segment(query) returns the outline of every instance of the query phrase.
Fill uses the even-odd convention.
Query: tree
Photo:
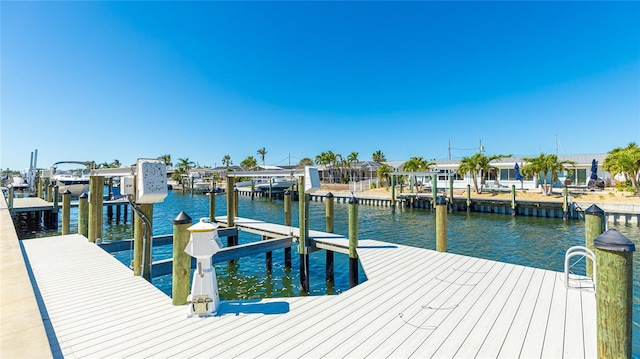
[[[171,155],[169,154],[164,154],[164,155],[157,157],[157,159],[163,161],[166,166],[172,168],[173,164],[171,160]]]
[[[490,174],[497,175],[498,168],[492,165],[491,162],[498,159],[511,157],[511,155],[497,155],[487,156],[480,152],[478,152],[472,156],[463,158],[462,159],[458,168],[458,173],[464,175],[470,173],[472,177],[475,189],[477,193],[482,193],[482,186]],[[480,176],[481,182],[480,186],[478,186],[478,176]]]
[[[297,167],[299,168],[303,168],[307,166],[313,166],[314,164],[313,160],[307,157],[306,157],[302,159],[301,159],[298,164]]]
[[[384,164],[377,168],[376,172],[377,176],[380,181],[380,185],[383,186],[387,186],[390,182],[390,176],[393,171],[393,168],[387,164]]]
[[[182,183],[182,175],[188,174],[190,170],[194,165],[194,162],[189,160],[189,158],[179,158],[174,172],[174,176],[173,178],[177,180],[181,183]]]
[[[333,183],[334,177],[333,173],[332,175],[333,170],[337,167],[338,160],[336,154],[335,154],[330,150],[326,152],[323,152],[320,154],[316,156],[316,163],[319,165],[323,165],[326,167],[330,165],[333,167],[329,169],[329,172],[331,180],[330,182]]]
[[[227,154],[228,155],[224,155],[222,159],[222,164],[228,167],[231,165],[232,165],[231,157]]]
[[[261,160],[263,168],[265,165],[265,156],[267,152],[266,147],[265,149],[264,147],[258,150],[257,149],[257,154],[260,155]]]
[[[561,172],[566,171],[570,174],[573,172],[567,165],[575,166],[576,162],[567,160],[559,161],[557,155],[553,154],[546,155],[542,153],[537,157],[522,158],[526,162],[522,169],[522,173],[526,176],[537,176],[542,183],[541,186],[541,192],[545,195],[550,195],[552,192],[553,184],[558,178],[558,174]]]
[[[109,164],[110,169],[111,168],[120,168],[121,166],[121,164],[119,160],[115,159]]]
[[[404,163],[403,163],[402,167],[403,171],[412,172],[424,172],[428,171],[431,167],[435,165],[435,162],[430,162],[425,159],[421,157],[414,157]],[[422,181],[418,186],[418,191],[422,190],[421,189]]]
[[[250,170],[256,170],[257,168],[257,160],[252,156],[248,156],[239,164],[244,168]]]
[[[386,159],[382,151],[378,150],[372,154],[372,160],[376,162],[386,162]]]
[[[351,177],[353,177],[352,166],[353,164],[357,164],[358,160],[358,157],[359,153],[357,152],[351,152],[347,157],[347,163],[351,173],[350,174]]]
[[[603,169],[609,172],[613,175],[622,174],[627,181],[631,181],[633,187],[637,195],[640,195],[640,149],[635,142],[631,142],[626,148],[615,148],[609,152],[603,163]]]

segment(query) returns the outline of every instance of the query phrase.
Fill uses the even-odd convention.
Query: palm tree
[[[257,149],[257,154],[260,155],[261,160],[263,168],[265,165],[265,156],[267,152],[266,147],[265,149],[264,147],[258,150]]]
[[[615,148],[609,152],[603,163],[603,169],[614,175],[617,174],[622,174],[625,178],[625,180],[630,180],[634,189],[635,189],[637,195],[640,195],[640,149],[635,142],[631,142],[626,148]]]
[[[181,175],[188,174],[191,168],[194,166],[194,162],[189,160],[189,158],[179,158],[174,173],[175,178],[179,180],[179,181],[183,180]]]
[[[347,157],[347,163],[350,170],[351,173],[351,171],[352,164],[357,164],[358,161],[358,157],[359,153],[357,152],[351,152]],[[350,176],[353,177],[354,177],[352,172],[351,174],[350,172]]]
[[[470,157],[466,157],[461,160],[457,171],[460,174],[465,174],[470,173],[472,177],[475,189],[477,193],[482,193],[482,186],[490,174],[497,175],[498,168],[492,165],[491,162],[498,159],[511,157],[511,155],[497,155],[487,156],[480,152],[479,152]],[[478,187],[478,175],[480,175],[481,181],[481,185]]]
[[[386,162],[386,159],[382,151],[378,150],[372,154],[372,160],[379,163]]]
[[[557,155],[553,154],[546,155],[542,153],[537,157],[531,157],[522,159],[527,162],[522,168],[522,172],[527,176],[537,176],[542,183],[541,188],[541,192],[545,195],[550,195],[552,192],[553,184],[558,178],[558,174],[563,171],[567,171],[570,175],[573,171],[566,166],[568,165],[575,166],[576,162],[567,160],[559,161]]]
[[[316,156],[316,163],[320,165],[324,165],[325,167],[330,165],[333,167],[329,170],[330,178],[330,183],[334,183],[334,176],[332,173],[335,168],[337,168],[338,162],[338,158],[336,154],[335,154],[330,150],[326,152],[322,152],[321,154]]]
[[[115,159],[109,164],[110,169],[111,168],[120,168],[121,166],[121,164],[119,160]]]
[[[403,171],[412,172],[424,172],[428,171],[431,167],[435,165],[435,162],[430,162],[425,159],[421,157],[414,157],[404,163],[403,163],[402,167]],[[420,186],[423,184],[420,182],[418,190],[419,191],[421,190]]]
[[[171,155],[169,154],[165,154],[156,158],[164,162],[167,167],[172,167],[173,165],[172,161],[171,160]]]
[[[253,170],[257,169],[257,160],[252,156],[247,156],[240,164],[240,166],[249,170]]]
[[[222,164],[228,167],[231,165],[232,165],[231,157],[227,154],[228,155],[224,155],[222,159]]]
[[[301,159],[298,164],[297,167],[299,168],[303,168],[307,166],[313,166],[314,163],[310,158],[306,157],[302,159]]]
[[[388,185],[390,181],[390,176],[393,171],[393,168],[387,164],[384,164],[377,168],[376,172],[377,176],[380,181],[380,185],[383,186],[388,186]]]

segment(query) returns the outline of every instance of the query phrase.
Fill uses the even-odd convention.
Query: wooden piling
[[[234,190],[234,178],[229,176],[227,178],[226,189],[227,211],[227,221],[228,227],[232,227],[235,225],[234,220],[235,214],[234,197],[235,199]]]
[[[134,256],[133,271],[135,276],[143,276],[147,281],[151,282],[151,258],[152,236],[153,204],[137,204],[136,206],[137,210],[134,218]],[[149,223],[148,227],[142,217],[145,216]]]
[[[233,202],[234,206],[234,215],[235,217],[239,217],[239,190],[236,188],[233,193],[234,193],[234,198]]]
[[[116,223],[119,223],[121,216],[121,205],[117,205],[116,208]]]
[[[466,208],[468,214],[471,210],[471,185],[469,184],[467,185],[466,196],[467,196],[466,203]]]
[[[86,192],[84,192],[79,196],[78,209],[78,234],[88,237],[88,219],[89,215],[88,196]]]
[[[325,196],[326,200],[325,205],[325,211],[326,233],[333,233],[334,229],[334,195],[329,191]],[[326,250],[325,257],[325,278],[328,288],[331,286],[332,290],[335,284],[334,257],[334,252],[330,250]]]
[[[434,209],[436,205],[437,193],[437,176],[436,174],[432,174],[432,206]]]
[[[96,240],[102,236],[102,228],[103,220],[102,222],[103,210],[103,199],[104,177],[100,176],[90,176],[89,208],[88,240],[95,243]]]
[[[452,212],[453,210],[454,196],[453,182],[453,177],[450,173],[449,178],[449,203],[448,208],[449,206],[449,212]]]
[[[565,186],[563,189],[563,203],[562,207],[563,213],[563,220],[567,220],[569,217],[569,199],[568,188]]]
[[[252,178],[251,183],[251,199],[253,202],[255,195],[255,182]]]
[[[37,190],[37,197],[42,199],[43,197],[43,191],[44,181],[42,177],[38,177],[36,183],[37,181],[37,186],[36,184]]]
[[[308,198],[304,191],[304,185],[300,185],[298,186],[299,196],[299,248],[298,248],[300,259],[299,257],[300,269],[300,280],[301,292],[308,294],[309,292],[309,276],[308,278],[309,270],[309,255],[307,251],[307,232],[306,228],[308,224],[307,217],[307,211],[309,203]],[[299,183],[304,184],[304,176],[300,176]]]
[[[184,251],[190,239],[190,232],[187,230],[191,225],[193,219],[184,212],[182,212],[173,220],[173,257],[172,292],[172,305],[182,305],[186,304],[190,289],[191,256]]]
[[[395,177],[393,174],[391,177],[391,205],[392,213],[395,213],[396,202],[395,193]]]
[[[597,267],[596,284],[597,345],[599,358],[632,358],[632,325],[633,297],[633,253],[635,249],[634,243],[614,229],[609,229],[594,240]]]
[[[53,207],[51,213],[51,222],[50,224],[52,228],[58,228],[59,210],[59,203],[58,199],[59,195],[59,188],[57,184],[53,186],[53,193],[52,197],[53,203]]]
[[[13,205],[15,193],[15,189],[14,189],[13,185],[9,185],[8,188],[8,207],[10,211],[11,214],[13,214]]]
[[[284,191],[284,226],[291,226],[291,193],[288,189]],[[286,269],[290,269],[292,265],[291,253],[291,249],[292,248],[288,247],[284,249],[284,265]]]
[[[516,216],[517,212],[516,203],[516,189],[515,185],[512,185],[511,190],[511,206],[512,216]]]
[[[216,201],[216,195],[213,188],[206,194],[209,196],[209,216],[211,223],[216,223],[215,219]]]
[[[447,199],[444,197],[438,197],[436,200],[436,250],[439,252],[447,252],[447,209],[446,211],[447,203]]]
[[[592,205],[585,210],[585,247],[586,247],[594,252],[594,239],[601,235],[604,231],[604,211],[596,205]],[[591,260],[587,258],[586,261],[586,275],[589,277],[593,277],[593,264]]]
[[[358,242],[358,202],[357,198],[353,197],[349,200],[349,275],[350,289],[358,285],[358,256],[357,252]]]
[[[47,181],[46,199],[47,202],[53,202],[53,190],[54,184],[48,181],[50,180],[48,178]]]
[[[67,188],[62,196],[62,235],[66,235],[70,233],[70,217],[71,197],[71,193]]]

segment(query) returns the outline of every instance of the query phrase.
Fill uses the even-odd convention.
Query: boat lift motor
[[[189,303],[189,317],[196,315],[203,317],[215,315],[219,302],[219,296],[215,269],[212,265],[212,256],[222,248],[222,244],[217,233],[217,225],[210,222],[209,218],[202,218],[197,224],[193,225],[187,229],[190,233],[190,239],[185,249],[185,252],[196,259],[197,263],[196,271],[194,272],[191,290],[191,294],[187,297],[187,303]]]

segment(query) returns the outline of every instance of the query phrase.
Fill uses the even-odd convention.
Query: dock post
[[[634,243],[614,229],[609,229],[594,240],[597,267],[596,284],[597,345],[599,358],[632,358],[632,353],[633,268],[633,253],[635,249]]]
[[[308,224],[307,219],[308,197],[305,193],[303,184],[298,186],[299,198],[299,248],[300,278],[301,292],[308,294],[309,292],[309,279],[308,275],[309,263],[309,257],[307,249],[307,233],[306,228]],[[304,184],[304,176],[300,176],[299,183]]]
[[[62,196],[62,235],[67,235],[70,231],[70,207],[71,197],[71,193],[67,188]]]
[[[84,192],[79,196],[78,209],[78,234],[88,237],[88,217],[89,213],[88,208],[88,196],[86,192]]]
[[[437,176],[436,174],[432,174],[432,198],[432,208],[435,208],[436,204],[437,196]]]
[[[511,190],[511,204],[512,216],[516,216],[517,215],[516,200],[516,189],[515,185],[512,185]]]
[[[239,216],[239,191],[236,187],[236,189],[234,189],[234,216],[237,217]]]
[[[288,189],[284,191],[284,226],[291,226],[291,191]],[[284,265],[285,269],[291,269],[292,264],[291,253],[291,247],[284,248]]]
[[[117,204],[119,205],[116,205],[116,223],[118,223],[120,222],[121,214],[121,205]]]
[[[466,193],[467,197],[466,202],[466,208],[468,214],[471,210],[471,185],[469,184],[467,184],[467,189]]]
[[[329,191],[325,196],[326,199],[325,206],[326,233],[333,233],[334,229],[334,195]],[[325,267],[327,288],[332,292],[334,291],[335,282],[334,269],[334,252],[330,250],[325,250],[326,254],[326,263]]]
[[[107,205],[107,218],[110,220],[114,219],[113,218],[113,206],[111,205]]]
[[[133,272],[135,276],[143,276],[147,281],[151,282],[151,258],[152,236],[153,204],[137,204],[134,218],[134,255]],[[149,226],[146,225],[148,220]],[[143,215],[145,219],[142,218]]]
[[[569,196],[568,192],[568,188],[565,186],[563,189],[563,203],[562,207],[563,213],[563,220],[567,220],[569,217],[569,202],[568,200]]]
[[[44,180],[42,177],[38,177],[37,180],[37,197],[43,199],[43,192]]]
[[[184,212],[180,212],[178,216],[173,221],[173,257],[172,292],[172,305],[182,305],[186,304],[187,298],[190,292],[190,282],[191,260],[191,256],[184,251],[190,239],[190,234],[188,230],[192,222],[192,218]]]
[[[449,175],[449,212],[452,212],[453,210],[454,199],[453,180],[453,176]]]
[[[585,247],[591,250],[594,250],[594,242],[595,238],[599,236],[604,232],[603,223],[604,216],[604,212],[601,208],[596,205],[592,205],[585,210]],[[586,276],[593,278],[593,265],[591,261],[586,257]]]
[[[211,223],[216,223],[215,219],[216,201],[216,195],[213,188],[211,190],[206,193],[209,197],[209,216]]]
[[[88,227],[89,241],[95,243],[98,238],[101,238],[102,234],[103,197],[104,177],[100,176],[91,176],[90,179],[89,206],[89,220]]]
[[[13,210],[14,194],[15,191],[13,185],[9,185],[8,188],[8,207],[9,209],[11,214],[13,214]]]
[[[272,185],[272,181],[269,181],[269,201],[272,201],[273,199]]]
[[[251,199],[253,202],[255,195],[255,180],[252,179],[251,182]]]
[[[447,203],[447,198],[443,196],[436,199],[436,250],[439,252],[447,252],[447,209],[446,211]]]
[[[234,182],[234,177],[227,176],[227,180],[226,189],[227,211],[227,227],[230,228],[235,226],[235,201]],[[227,236],[227,246],[229,247],[234,246],[237,240],[237,236]]]
[[[395,177],[393,174],[391,177],[391,205],[392,213],[395,213],[396,202],[395,193]]]
[[[46,200],[47,202],[51,202],[53,201],[52,197],[53,193],[53,189],[54,185],[55,184],[51,183],[49,179],[46,179]]]
[[[358,198],[352,197],[349,201],[349,275],[350,289],[358,285],[358,256],[357,252],[358,242]]]

